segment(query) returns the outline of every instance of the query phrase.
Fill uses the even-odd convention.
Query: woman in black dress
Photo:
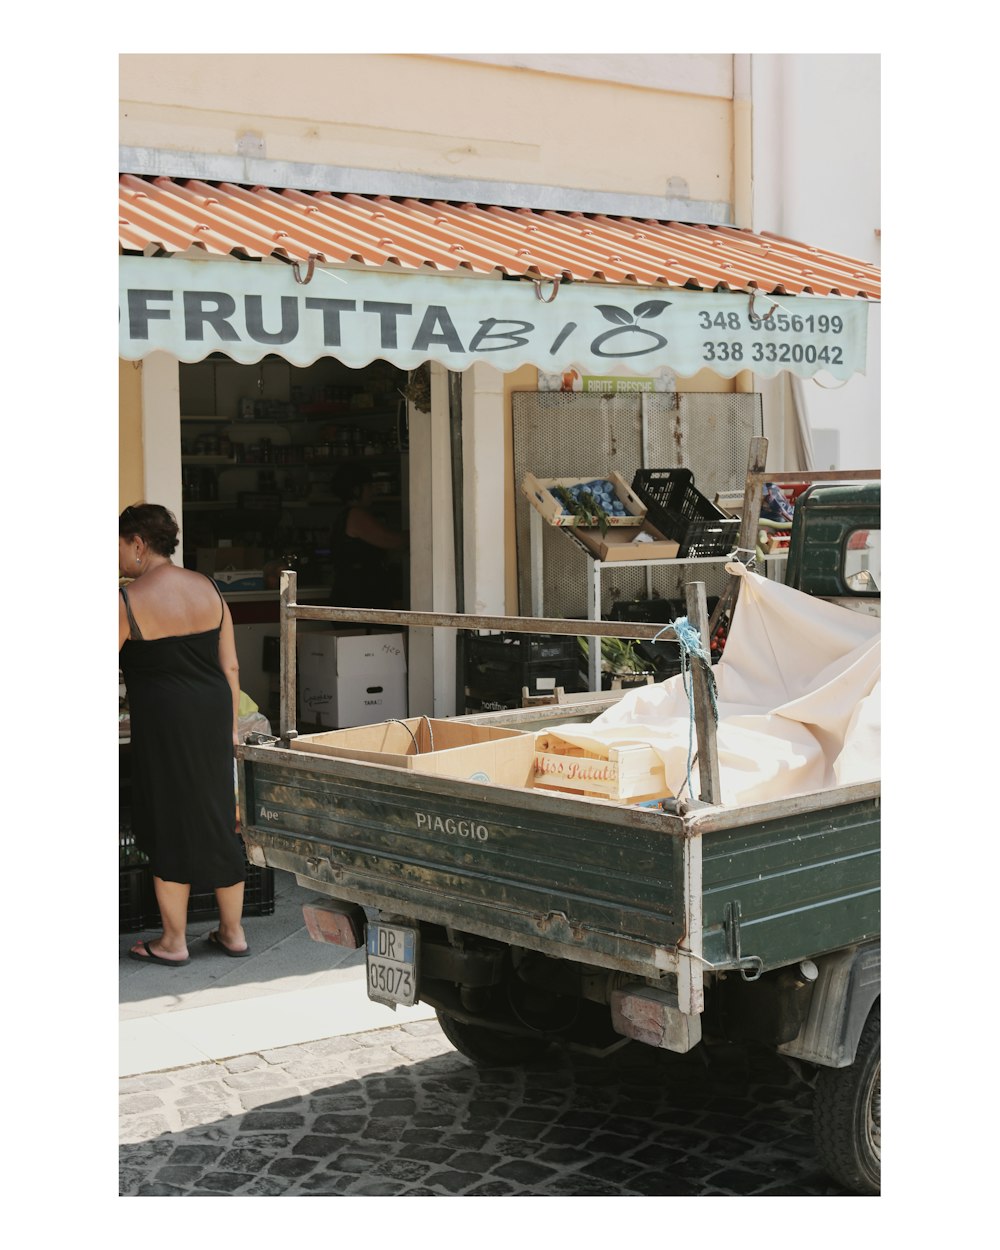
[[[214,890],[220,914],[220,926],[208,936],[215,947],[234,957],[249,954],[241,919],[247,860],[236,827],[233,761],[237,732],[240,691],[233,626],[229,611],[212,579],[171,563],[179,535],[176,520],[165,507],[145,503],[127,507],[119,517],[119,571],[129,582],[119,596],[120,663],[129,698],[133,784],[133,828],[137,845],[149,858],[163,929],[162,936],[149,942],[137,941],[129,956],[140,961],[179,967],[189,961],[186,934],[188,900],[191,890]]]

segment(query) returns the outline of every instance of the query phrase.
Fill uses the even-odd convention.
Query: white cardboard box
[[[402,633],[370,633],[354,630],[304,634],[298,638],[297,659],[300,721],[341,728],[375,723],[394,718],[405,718],[407,713],[407,686],[404,638]]]
[[[355,629],[317,632],[299,636],[297,654],[300,671],[307,667],[313,670],[330,670],[339,675],[406,671],[406,657],[403,633],[399,632],[370,633]]]

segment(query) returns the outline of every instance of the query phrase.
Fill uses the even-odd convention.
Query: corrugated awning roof
[[[781,295],[880,299],[880,270],[874,265],[772,234],[721,226],[432,200],[257,187],[125,174],[120,176],[120,247],[127,252],[148,253],[150,248],[175,253],[198,247],[211,254],[336,264],[353,262],[376,268],[469,272],[534,278]]]

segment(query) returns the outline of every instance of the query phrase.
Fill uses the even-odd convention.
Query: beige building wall
[[[144,480],[142,426],[142,363],[119,360],[119,511],[143,498]]]
[[[480,180],[731,203],[733,198],[732,57],[553,56],[464,59],[452,56],[355,54],[127,54],[120,57],[121,142],[122,146],[361,170],[408,172],[451,179]],[[530,65],[493,63],[505,60],[529,61]]]

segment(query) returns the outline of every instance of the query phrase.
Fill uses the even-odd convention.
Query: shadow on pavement
[[[699,1053],[680,1057],[632,1044],[602,1060],[554,1052],[518,1069],[478,1068],[452,1050],[434,1021],[414,1023],[121,1081],[121,1194],[128,1196],[335,1196],[467,1196],[844,1195],[820,1170],[812,1142],[811,1089],[800,1076],[773,1054],[739,1049],[706,1059]]]

